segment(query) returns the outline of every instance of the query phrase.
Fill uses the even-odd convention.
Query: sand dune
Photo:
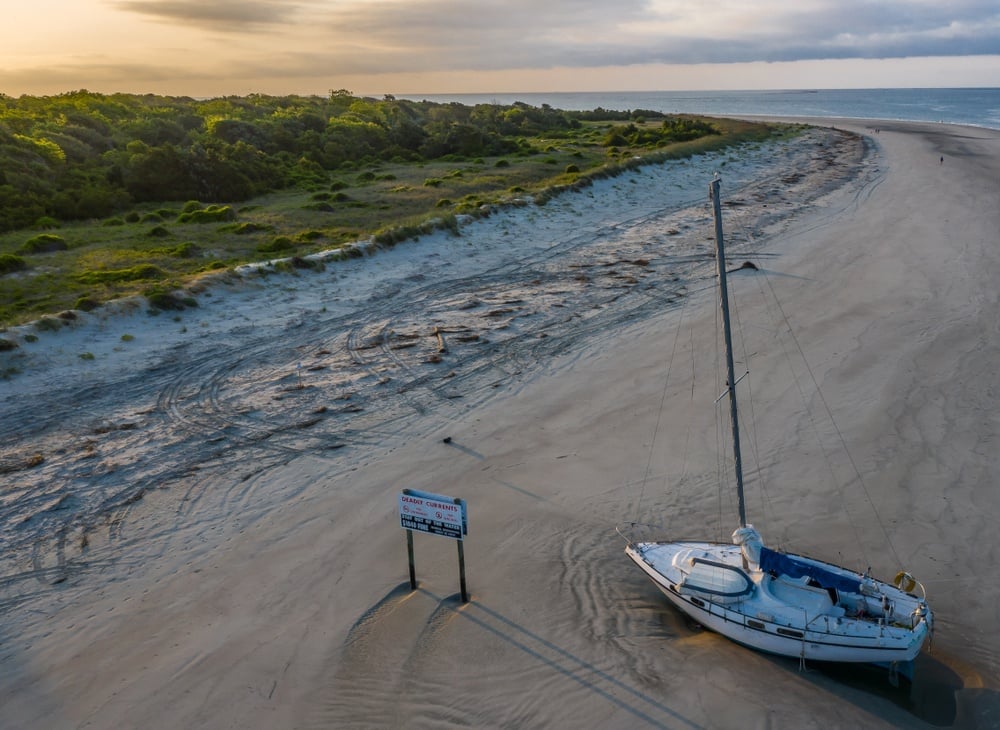
[[[839,121],[868,136],[868,142],[825,129],[783,147],[641,171],[537,208],[527,207],[472,224],[457,238],[437,236],[307,278],[245,279],[217,286],[181,322],[135,315],[91,319],[19,353],[23,375],[4,383],[2,522],[6,553],[1,581],[0,676],[4,727],[853,727],[994,726],[1000,707],[998,612],[996,407],[991,372],[1000,352],[998,142],[996,131],[883,122],[879,132]],[[685,621],[625,558],[614,524],[630,519],[686,536],[726,538],[737,521],[732,496],[718,486],[714,400],[718,394],[707,181],[716,167],[723,172],[727,230],[735,262],[752,257],[761,270],[733,275],[753,407],[749,512],[768,542],[890,576],[903,564],[927,586],[938,623],[932,653],[919,659],[917,686],[902,694],[871,677],[755,654]],[[416,536],[418,591],[410,592],[395,496],[405,486],[464,497],[471,512],[466,554],[472,601],[460,603],[454,542]],[[45,462],[29,470],[16,461],[39,452]]]

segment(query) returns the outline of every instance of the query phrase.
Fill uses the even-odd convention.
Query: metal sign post
[[[464,554],[464,537],[468,532],[467,506],[464,500],[411,489],[404,489],[398,498],[398,504],[401,527],[407,530],[407,544],[410,582],[411,590],[417,587],[416,580],[413,541],[413,531],[417,531],[457,540],[458,547],[461,597],[463,602],[468,602]]]
[[[458,550],[459,569],[460,579],[460,589],[461,599],[463,603],[468,603],[468,598],[466,580],[464,553],[464,541],[460,540],[457,542]]]
[[[415,571],[414,546],[413,543],[413,534],[411,529],[406,529],[407,537],[408,560],[409,568],[409,578],[411,590],[415,590],[417,587]]]

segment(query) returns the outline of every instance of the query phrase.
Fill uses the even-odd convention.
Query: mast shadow
[[[519,487],[505,480],[498,479],[494,477],[491,481],[519,493],[539,501],[546,502],[549,501],[544,497],[536,493],[521,487]]]
[[[462,604],[457,594],[443,599],[423,589],[418,589],[485,631],[504,641],[528,656],[601,697],[641,721],[657,728],[676,727],[678,723],[687,728],[702,728],[698,724],[657,699],[633,687],[604,670],[477,601]]]

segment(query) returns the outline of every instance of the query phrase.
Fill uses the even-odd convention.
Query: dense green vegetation
[[[87,308],[114,297],[137,292],[155,295],[180,287],[200,273],[276,256],[296,257],[370,236],[389,244],[441,225],[457,230],[455,214],[479,215],[518,196],[583,183],[635,163],[636,155],[678,156],[770,135],[774,129],[763,125],[665,116],[649,111],[565,111],[522,104],[477,106],[356,97],[341,89],[325,97],[230,97],[207,100],[78,91],[52,97],[0,97],[0,323],[12,324],[65,308]]]

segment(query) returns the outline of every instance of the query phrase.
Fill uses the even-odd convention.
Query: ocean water
[[[787,91],[703,91],[547,93],[428,95],[399,95],[405,98],[468,104],[492,103],[509,104],[519,100],[537,107],[545,104],[564,110],[590,110],[598,107],[616,110],[643,109],[668,113],[682,113],[732,115],[805,116],[833,118],[873,119],[942,122],[1000,129],[1000,88],[938,89],[791,90]]]

